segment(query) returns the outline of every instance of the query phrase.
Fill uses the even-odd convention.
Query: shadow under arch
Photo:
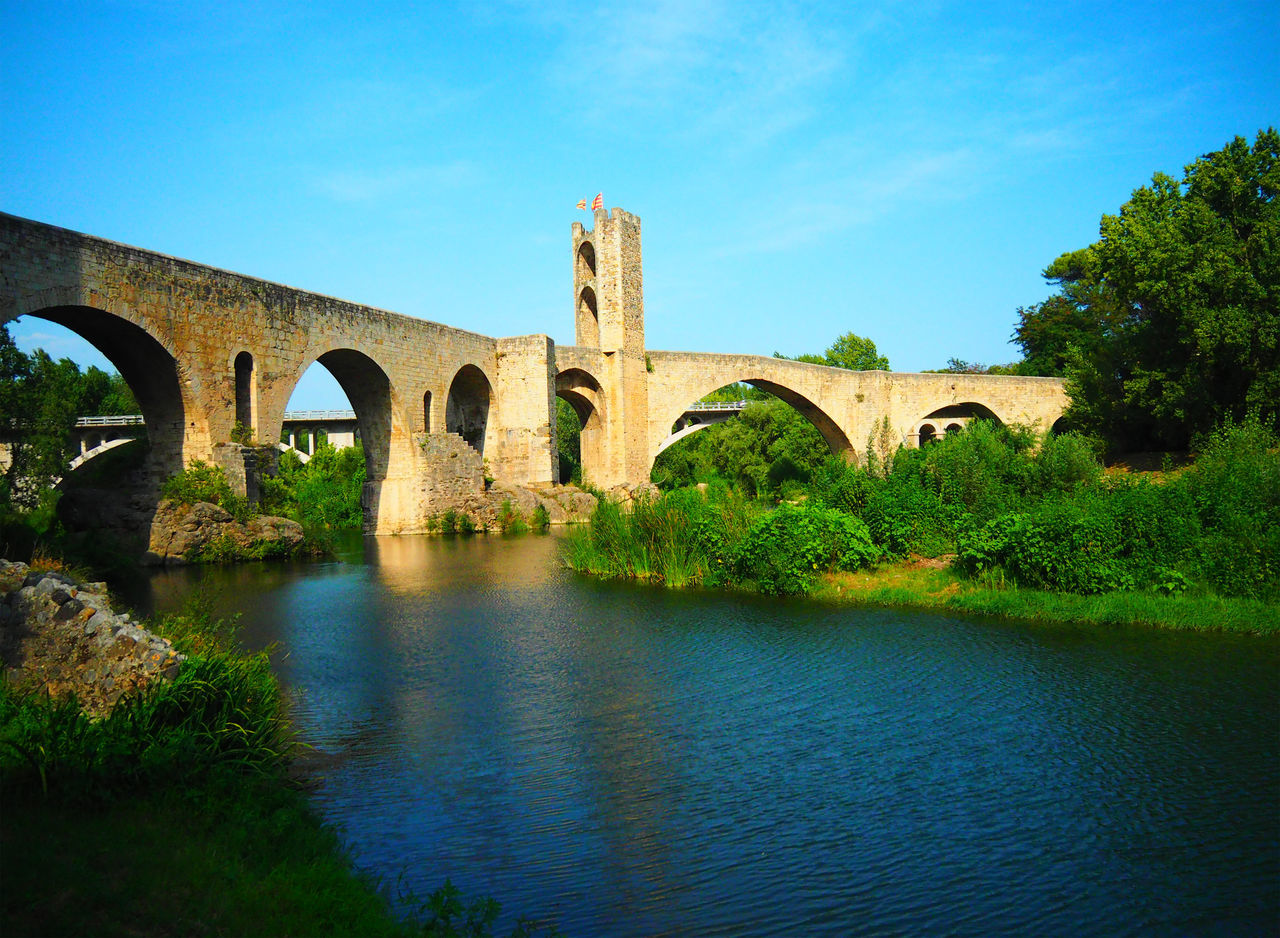
[[[388,512],[384,504],[390,479],[409,479],[412,469],[412,455],[409,448],[410,435],[399,418],[389,377],[379,364],[363,352],[348,348],[339,348],[322,353],[315,360],[331,373],[347,397],[356,416],[359,437],[364,449],[366,476],[361,500],[365,533],[377,533]]]
[[[184,467],[185,444],[191,429],[205,429],[197,426],[195,409],[190,407],[185,395],[177,360],[161,342],[140,326],[111,312],[84,305],[62,305],[24,311],[22,315],[35,317],[59,324],[85,339],[108,359],[131,389],[142,411],[149,450],[143,465],[147,486],[158,491],[161,483]]]
[[[600,332],[598,308],[595,291],[589,286],[584,286],[581,290],[576,307],[575,321],[576,327],[575,343],[584,347],[600,347]]]
[[[973,401],[944,405],[915,420],[911,426],[910,437],[920,446],[964,429],[972,422],[980,420],[992,421],[998,425],[1004,425],[1005,421],[988,406]]]
[[[591,374],[582,369],[570,368],[557,374],[555,385],[555,394],[569,403],[577,415],[581,424],[580,453],[583,480],[601,479],[605,463],[605,396],[601,385]]]
[[[446,402],[445,415],[446,431],[458,434],[482,456],[484,456],[490,422],[490,410],[494,406],[492,385],[482,370],[472,363],[461,366],[450,384]]]
[[[833,455],[847,459],[853,459],[856,452],[843,429],[821,408],[804,395],[774,381],[757,377],[740,377],[726,381],[718,377],[715,386],[707,387],[703,395],[732,383],[745,383],[771,394],[793,408],[812,424],[820,433]],[[671,427],[693,401],[681,403],[680,408],[663,417],[663,426]],[[659,443],[648,459],[651,470],[658,454],[668,443],[669,437]]]

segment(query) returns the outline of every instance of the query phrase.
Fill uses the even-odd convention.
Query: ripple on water
[[[694,592],[673,593],[579,579],[556,566],[552,540],[440,540],[377,539],[364,562],[274,572],[255,587],[240,570],[235,587],[248,635],[285,646],[279,667],[297,702],[294,715],[307,739],[337,757],[316,797],[324,813],[344,829],[361,863],[393,882],[401,875],[421,895],[450,876],[468,895],[496,895],[509,912],[556,919],[572,935],[1129,934],[1265,934],[1280,915],[1280,691],[1280,642],[1223,636],[1033,627]]]

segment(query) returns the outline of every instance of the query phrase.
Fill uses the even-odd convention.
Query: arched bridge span
[[[365,530],[384,534],[425,530],[430,516],[483,493],[485,472],[516,485],[556,482],[555,405],[559,395],[581,416],[587,479],[602,487],[647,481],[653,459],[688,406],[726,383],[745,381],[779,396],[815,424],[834,453],[853,458],[878,420],[888,418],[896,437],[909,446],[980,409],[1003,421],[1052,426],[1067,402],[1057,379],[857,372],[759,356],[646,351],[638,218],[618,208],[594,212],[594,230],[574,222],[571,255],[576,346],[557,346],[545,335],[495,338],[246,276],[0,213],[0,324],[26,314],[57,321],[85,337],[109,358],[131,386],[144,412],[153,489],[169,473],[200,458],[224,466],[233,485],[245,492],[257,457],[246,453],[245,437],[268,444],[279,440],[286,404],[305,369],[317,360],[334,374],[353,405],[366,453]]]

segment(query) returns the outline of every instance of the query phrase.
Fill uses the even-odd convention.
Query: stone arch
[[[253,355],[247,351],[241,351],[235,356],[234,363],[235,393],[235,420],[239,425],[254,434],[257,430],[257,383]]]
[[[424,433],[429,434],[431,431],[431,415],[432,391],[428,390],[423,393],[423,427]]]
[[[559,373],[556,378],[555,387],[557,397],[562,398],[572,406],[581,423],[580,450],[583,478],[587,480],[602,478],[606,463],[605,414],[605,395],[599,382],[586,370],[571,368]]]
[[[947,404],[930,412],[912,423],[912,434],[920,445],[936,440],[939,436],[958,432],[975,420],[988,420],[1002,425],[1006,422],[992,409],[984,404],[972,401],[959,403]],[[930,432],[926,437],[926,426]]]
[[[833,454],[848,459],[855,458],[856,451],[845,432],[830,415],[804,394],[776,381],[748,373],[747,375],[722,375],[708,379],[699,387],[694,387],[694,396],[679,403],[668,404],[667,412],[658,417],[661,427],[670,428],[693,402],[722,387],[739,382],[749,384],[773,395],[792,407],[810,422],[820,433]],[[649,453],[649,464],[651,469],[657,454],[668,444],[665,437]]]
[[[457,434],[483,456],[491,423],[490,414],[493,403],[492,385],[481,369],[471,363],[461,367],[450,384],[445,411],[446,431]]]
[[[597,301],[595,291],[589,286],[583,286],[578,299],[576,314],[576,340],[578,345],[586,347],[600,347],[600,332]]]
[[[362,499],[365,532],[382,533],[396,530],[404,519],[403,488],[412,477],[416,462],[410,429],[388,374],[379,363],[363,352],[352,348],[334,348],[300,363],[294,384],[314,361],[322,365],[332,374],[350,403],[355,415],[359,437],[364,450],[366,477]],[[299,428],[296,432],[299,444],[306,432],[310,453],[315,451],[315,430]]]
[[[162,342],[143,327],[114,313],[88,305],[69,304],[34,308],[21,313],[59,324],[85,339],[108,359],[131,389],[142,411],[149,450],[144,466],[146,485],[157,490],[164,479],[182,469],[187,458],[208,457],[207,453],[188,453],[189,441],[194,434],[208,437],[204,417],[192,404],[190,393],[175,355]]]
[[[577,257],[578,277],[583,280],[590,279],[596,277],[596,257],[593,244],[589,241],[583,241],[578,250]]]

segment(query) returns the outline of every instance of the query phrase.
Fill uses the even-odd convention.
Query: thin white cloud
[[[763,143],[815,117],[813,100],[845,64],[848,23],[839,32],[809,18],[801,8],[789,3],[733,4],[692,0],[661,0],[652,4],[514,4],[552,36],[552,52],[547,63],[549,83],[569,95],[590,120],[656,120],[666,133],[700,137],[719,137],[736,144]]]
[[[375,202],[390,199],[479,186],[482,174],[475,164],[461,160],[439,165],[327,171],[314,176],[312,184],[317,191],[337,201],[346,202]]]

